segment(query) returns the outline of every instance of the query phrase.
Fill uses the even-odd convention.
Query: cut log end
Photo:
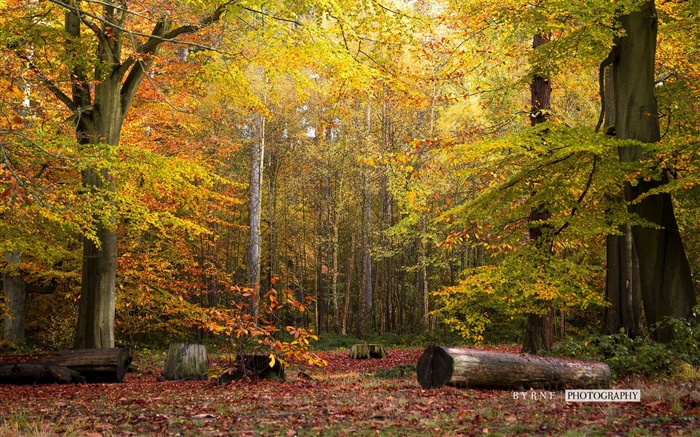
[[[512,389],[545,388],[550,389],[573,388],[605,388],[609,386],[610,372],[609,368],[605,363],[589,361],[569,360],[531,355],[520,355],[467,349],[445,348],[433,345],[427,347],[417,363],[417,380],[423,388],[432,389],[447,385],[474,388]]]
[[[440,387],[447,384],[450,380],[452,376],[454,365],[452,357],[441,347],[432,345],[427,347],[419,359],[417,366],[418,380],[422,387],[428,389],[432,389]]]

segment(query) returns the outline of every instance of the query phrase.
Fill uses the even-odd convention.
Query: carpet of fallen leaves
[[[391,349],[386,359],[351,360],[344,351],[322,353],[329,365],[323,369],[298,367],[288,369],[286,381],[239,381],[223,385],[208,381],[158,382],[155,376],[161,369],[142,368],[140,373],[129,373],[123,383],[62,385],[0,386],[0,436],[27,435],[131,436],[136,435],[276,435],[291,437],[297,435],[384,435],[449,436],[466,435],[700,435],[700,384],[684,382],[652,382],[642,379],[619,381],[614,388],[642,389],[642,403],[565,403],[562,392],[530,392],[524,399],[510,391],[457,389],[452,387],[424,391],[416,381],[415,364],[422,351],[417,349]]]

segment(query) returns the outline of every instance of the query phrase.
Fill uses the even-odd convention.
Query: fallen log
[[[70,350],[62,351],[52,355],[27,362],[30,364],[40,364],[58,366],[67,368],[77,372],[84,378],[86,382],[122,382],[133,359],[133,357],[128,349],[122,348],[110,348],[106,349],[88,349]]]
[[[351,347],[349,355],[350,358],[357,359],[380,358],[378,359],[385,358],[387,355],[385,348],[380,344],[356,344]]]
[[[208,369],[208,358],[206,346],[199,344],[173,343],[170,344],[165,366],[162,376],[164,380],[205,380]]]
[[[79,372],[64,367],[49,365],[22,363],[4,365],[0,366],[0,384],[36,384],[59,383],[76,383],[85,381]]]
[[[512,354],[468,349],[450,348],[432,345],[425,349],[417,364],[417,375],[420,385],[426,389],[437,388],[446,385],[469,388],[486,388],[510,390],[543,389],[582,388],[605,388],[609,386],[610,370],[607,364],[600,362],[562,359],[521,354]]]

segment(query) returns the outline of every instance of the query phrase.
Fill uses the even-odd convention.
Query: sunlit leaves
[[[596,288],[601,279],[602,271],[595,268],[588,268],[571,259],[545,254],[541,251],[523,248],[506,256],[500,263],[490,266],[478,267],[464,272],[465,277],[458,285],[444,288],[434,293],[441,307],[437,312],[445,317],[445,321],[468,340],[479,342],[483,340],[483,334],[493,317],[513,317],[527,313],[544,314],[551,308],[563,310],[585,310],[591,307],[604,307],[604,300]]]

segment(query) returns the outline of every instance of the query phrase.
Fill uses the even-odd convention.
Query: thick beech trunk
[[[606,276],[606,299],[610,305],[606,308],[605,319],[605,334],[615,334],[623,327],[627,335],[633,338],[641,334],[642,327],[641,294],[639,265],[633,242],[632,232],[629,226],[622,226],[623,236],[611,235],[607,237],[606,246],[607,271]]]
[[[206,347],[200,344],[192,344],[174,343],[170,345],[166,362],[162,377],[167,380],[183,380],[188,379],[205,380],[208,369],[208,357]]]
[[[634,226],[632,232],[639,262],[641,291],[646,319],[649,325],[662,321],[665,316],[688,317],[696,301],[694,288],[689,265],[675,217],[671,196],[664,192],[647,196],[631,207],[631,211],[658,227]],[[655,58],[658,23],[654,1],[648,1],[636,12],[623,16],[620,20],[625,32],[614,48],[612,65],[614,89],[615,133],[619,139],[632,139],[647,143],[660,141],[659,117],[655,94]],[[667,183],[669,176],[667,171],[663,170],[658,180],[640,180],[635,186],[627,185],[626,190],[626,200],[632,201]],[[619,148],[621,162],[630,162],[645,159],[641,146]],[[656,340],[669,341],[673,335],[671,329],[661,329],[654,333]]]
[[[465,349],[445,348],[438,346],[428,346],[417,363],[417,378],[423,388],[437,388],[447,384],[460,387],[501,389],[505,390],[537,388],[553,389],[570,388],[605,388],[609,386],[610,370],[606,364],[599,362],[568,360],[530,355],[522,355]]]

